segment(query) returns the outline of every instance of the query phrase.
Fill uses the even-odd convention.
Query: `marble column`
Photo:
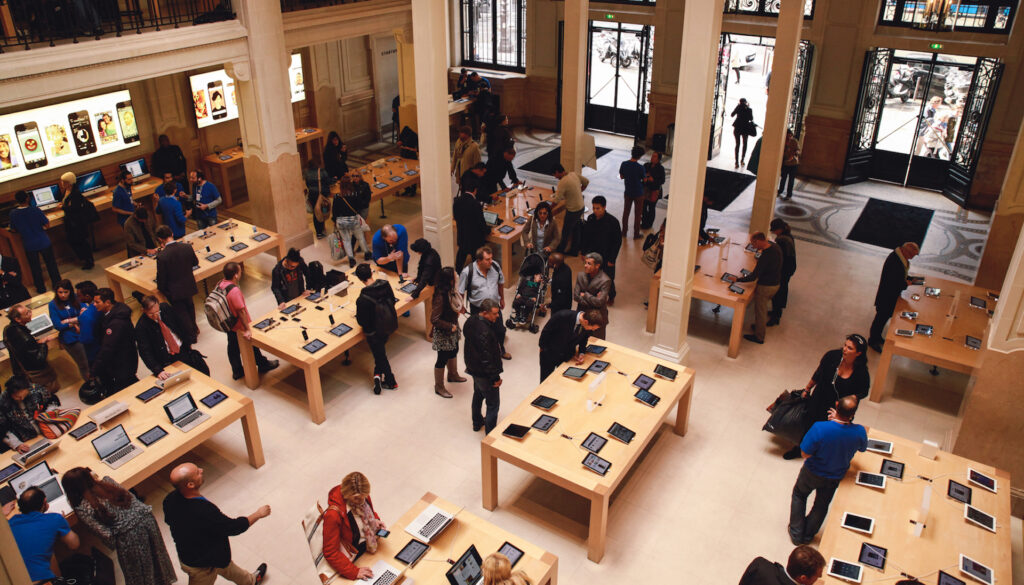
[[[976,285],[994,289],[999,287],[1007,273],[1013,251],[1013,246],[1024,226],[1024,124],[1019,129],[1018,135],[993,215],[987,239],[975,281]]]
[[[681,364],[689,350],[686,340],[693,285],[697,238],[705,179],[710,121],[723,8],[723,0],[686,1],[683,14],[679,83],[676,105],[674,144],[670,181],[666,188],[672,195],[668,205],[665,250],[661,275],[655,344],[649,353]]]
[[[304,247],[312,243],[313,237],[305,210],[300,158],[297,149],[288,75],[290,55],[285,45],[283,21],[279,4],[262,0],[236,0],[235,7],[243,24],[247,27],[248,59],[232,61],[225,64],[226,71],[235,81],[242,141],[245,154],[243,162],[253,219],[257,225],[281,233],[287,247]]]
[[[29,585],[33,583],[29,576],[28,572],[6,517],[0,515],[0,577],[5,578],[2,582],[14,585]]]
[[[786,133],[786,123],[791,101],[793,82],[803,23],[804,0],[783,0],[780,8],[769,91],[767,100],[757,179],[750,226],[750,232],[761,231],[767,233],[770,221],[773,217]]]
[[[566,170],[579,172],[588,158],[586,152],[584,134],[584,116],[586,89],[587,47],[589,0],[564,0],[563,58],[562,108],[561,115],[561,163]]]
[[[417,0],[412,3],[415,80],[415,95],[419,140],[422,217],[424,236],[440,254],[444,265],[454,263],[454,239],[452,221],[452,190],[449,169],[449,151],[447,97],[447,2],[443,0]]]

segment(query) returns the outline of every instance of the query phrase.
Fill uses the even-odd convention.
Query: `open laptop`
[[[483,582],[482,565],[482,559],[475,546],[471,545],[446,573],[446,576],[450,585],[478,585]]]
[[[142,453],[142,449],[132,442],[122,425],[120,424],[91,441],[100,459],[112,469],[117,469],[125,463]]]
[[[34,337],[38,337],[55,329],[48,313],[43,313],[31,319],[26,326],[30,331]]]
[[[405,531],[414,537],[428,543],[445,529],[454,519],[453,515],[430,503],[411,523],[405,527]]]
[[[30,445],[29,450],[24,453],[19,453],[15,452],[12,458],[17,463],[23,467],[42,457],[51,451],[57,448],[57,443],[51,441],[47,439],[43,438]]]
[[[34,189],[30,192],[36,207],[44,211],[55,207],[59,204],[61,196],[60,190],[58,184],[54,184],[45,187]]]
[[[184,432],[188,432],[206,420],[210,418],[208,414],[199,411],[190,392],[186,393],[164,405],[164,409],[172,424]]]
[[[44,461],[27,470],[10,480],[9,484],[14,491],[16,497],[20,497],[22,493],[30,487],[39,487],[44,493],[49,507],[48,512],[59,513],[66,516],[72,512],[72,508],[61,486],[58,475],[51,470]]]
[[[133,183],[137,183],[147,179],[150,177],[145,158],[140,158],[129,162],[119,164],[119,166],[122,171],[126,171],[131,174]]]
[[[96,170],[79,176],[76,183],[81,194],[86,195],[106,189],[107,184],[101,170]]]
[[[128,411],[128,406],[124,403],[117,400],[113,400],[88,415],[90,419],[98,425],[103,425],[121,414]]]
[[[167,390],[190,379],[191,369],[184,369],[173,373],[167,378],[163,380],[157,380],[156,384],[165,390]]]
[[[402,577],[404,570],[397,567],[383,560],[379,560],[371,566],[371,571],[374,576],[368,585],[391,585],[395,583]]]

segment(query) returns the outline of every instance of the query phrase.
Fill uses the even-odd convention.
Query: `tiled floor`
[[[559,582],[566,585],[594,585],[661,580],[707,585],[737,582],[746,564],[757,555],[783,561],[791,548],[785,531],[790,491],[800,465],[780,458],[785,447],[760,430],[766,416],[764,408],[781,390],[804,386],[822,353],[840,345],[844,333],[865,332],[873,314],[871,302],[883,256],[800,241],[799,270],[793,280],[790,306],[781,326],[770,329],[765,346],[744,343],[737,360],[726,357],[729,309],[715,315],[710,304],[695,301],[689,324],[689,364],[697,373],[689,432],[684,438],[664,429],[613,499],[608,527],[609,547],[602,564],[588,562],[584,540],[588,506],[582,499],[506,465],[500,465],[499,508],[492,513],[481,509],[479,440],[483,437],[469,428],[470,383],[448,385],[455,398],[447,401],[433,395],[430,370],[435,356],[422,336],[422,307],[415,308],[387,348],[401,388],[374,397],[369,384],[371,357],[363,345],[354,349],[352,366],[333,365],[322,372],[328,420],[319,427],[309,421],[301,372],[286,365],[264,377],[261,388],[252,391],[229,379],[223,337],[203,323],[199,347],[207,356],[214,376],[254,399],[268,463],[257,471],[247,466],[242,435],[236,424],[185,457],[206,469],[205,495],[229,514],[247,514],[266,502],[274,513],[232,541],[235,561],[248,568],[266,560],[272,585],[317,583],[300,526],[301,514],[351,470],[361,470],[371,478],[376,509],[389,524],[429,490],[559,555]],[[954,422],[967,377],[946,372],[932,378],[925,364],[898,359],[891,373],[898,377],[897,391],[878,403],[864,404],[857,421],[916,440],[944,441]],[[645,352],[653,338],[642,331],[650,271],[639,261],[640,241],[624,241],[618,276],[619,300],[611,311],[610,340]],[[537,335],[511,331],[502,396],[505,413],[537,386]],[[617,149],[602,159],[587,196],[608,195],[612,214],[622,212],[616,170],[630,142],[600,137]],[[266,254],[247,263],[243,289],[254,316],[271,310],[275,303],[268,287],[272,258]],[[422,233],[417,198],[387,201],[388,220],[406,224],[413,239]],[[165,471],[138,486],[156,513],[170,545],[159,504],[170,488]],[[551,143],[521,133],[519,165],[543,152]],[[303,251],[305,258],[331,264],[324,239]],[[1013,520],[1015,571],[1020,578],[1020,522]],[[61,378],[70,385],[73,369],[65,357]],[[722,224],[731,213],[713,214],[710,222]],[[381,225],[376,206],[369,218],[374,227]],[[106,266],[121,257],[114,253],[100,262]],[[876,369],[878,354],[870,354],[871,371]],[[530,182],[551,180],[528,174]]]

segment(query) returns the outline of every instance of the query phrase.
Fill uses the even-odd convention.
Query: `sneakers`
[[[267,569],[268,568],[266,563],[261,563],[257,568],[254,574],[255,584],[258,585],[262,583],[266,577]]]
[[[398,388],[398,384],[396,380],[392,374],[383,376],[381,384],[381,388],[388,390],[394,390]]]
[[[382,381],[380,376],[374,376],[373,381],[373,394],[377,395],[381,394],[382,386]]]

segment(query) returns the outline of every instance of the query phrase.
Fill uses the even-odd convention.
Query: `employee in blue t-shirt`
[[[811,542],[821,527],[836,489],[848,470],[853,457],[856,453],[865,451],[867,447],[867,433],[865,427],[852,422],[860,400],[856,396],[850,395],[840,399],[835,409],[829,412],[829,420],[815,423],[803,438],[800,447],[805,460],[793,489],[789,526],[790,540],[797,545],[806,544]],[[816,492],[814,503],[809,514],[806,513],[806,502],[811,492]]]
[[[190,173],[190,180],[195,186],[194,201],[195,205],[192,212],[192,217],[196,221],[198,229],[203,229],[217,223],[217,213],[216,209],[222,202],[221,196],[215,185],[207,181],[202,171],[195,170]]]
[[[118,224],[123,227],[129,217],[134,213],[135,207],[132,198],[132,176],[130,172],[126,171],[120,171],[118,175],[118,181],[113,193],[112,208],[117,217]]]
[[[76,550],[80,543],[77,533],[71,531],[69,524],[61,514],[45,512],[48,508],[44,492],[36,487],[30,487],[24,491],[18,499],[18,507],[21,513],[10,518],[9,524],[31,580],[35,582],[57,578],[51,569],[51,560],[55,543],[60,539],[69,549]]]
[[[15,198],[17,207],[11,211],[9,216],[10,228],[21,237],[22,243],[37,292],[41,294],[47,291],[43,277],[40,262],[40,256],[45,260],[49,277],[54,289],[61,280],[51,241],[45,231],[49,224],[49,220],[43,211],[33,206],[29,207],[29,193],[22,190],[16,193]]]
[[[640,233],[642,213],[642,204],[644,193],[644,181],[646,173],[642,164],[637,161],[644,155],[644,148],[635,145],[631,152],[631,158],[620,164],[619,174],[624,183],[624,212],[621,224],[623,237],[627,236],[629,228],[630,207],[635,207],[633,228],[634,234],[633,238],[638,240],[642,237]]]
[[[186,234],[186,215],[179,198],[186,195],[182,185],[174,180],[171,172],[165,172],[163,176],[163,183],[156,188],[155,192],[158,197],[156,212],[161,215],[165,224],[169,226],[175,239],[179,239]]]

